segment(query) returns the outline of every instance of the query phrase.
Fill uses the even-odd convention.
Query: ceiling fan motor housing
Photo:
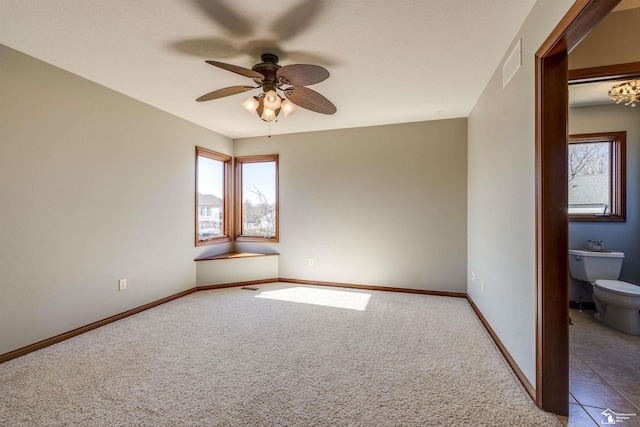
[[[267,53],[261,55],[262,63],[253,66],[252,70],[264,75],[264,80],[262,81],[255,79],[256,84],[262,84],[264,94],[270,90],[274,90],[282,85],[276,83],[277,79],[276,75],[277,71],[281,67],[278,63],[279,57],[274,54]]]

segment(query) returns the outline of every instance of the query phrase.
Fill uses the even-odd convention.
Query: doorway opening
[[[577,0],[558,25],[536,53],[536,261],[536,293],[537,297],[536,330],[536,403],[541,409],[561,415],[568,415],[569,377],[569,316],[567,279],[568,275],[568,232],[567,211],[568,189],[567,163],[568,113],[568,54],[589,32],[596,24],[613,10],[620,0]]]

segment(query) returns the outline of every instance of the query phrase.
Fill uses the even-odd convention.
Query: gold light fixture
[[[618,104],[625,101],[625,105],[630,105],[635,108],[636,103],[640,102],[640,91],[637,85],[637,80],[633,80],[622,83],[616,85],[611,88],[608,94]]]

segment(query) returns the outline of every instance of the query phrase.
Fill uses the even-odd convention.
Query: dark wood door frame
[[[536,403],[543,410],[567,416],[569,407],[569,350],[568,275],[567,165],[568,81],[568,54],[591,30],[602,19],[607,16],[620,0],[577,0],[551,34],[536,53],[536,274]]]
[[[596,82],[603,82],[624,79],[637,79],[640,75],[640,62],[634,62],[632,63],[628,63],[586,68],[569,70],[568,75],[569,85],[576,84]]]

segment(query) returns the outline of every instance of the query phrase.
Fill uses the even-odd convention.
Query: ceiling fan
[[[329,72],[321,66],[305,64],[294,64],[282,66],[278,65],[278,56],[270,53],[261,54],[262,62],[255,65],[250,69],[230,64],[209,60],[205,62],[212,65],[252,79],[257,86],[233,86],[213,91],[195,99],[199,102],[212,100],[261,88],[263,92],[256,96],[251,97],[242,105],[251,112],[257,112],[261,119],[268,122],[276,120],[281,110],[286,117],[294,111],[295,105],[321,114],[334,114],[337,110],[334,104],[321,94],[306,87],[323,81],[329,77]],[[279,95],[278,91],[283,92],[284,98]]]

